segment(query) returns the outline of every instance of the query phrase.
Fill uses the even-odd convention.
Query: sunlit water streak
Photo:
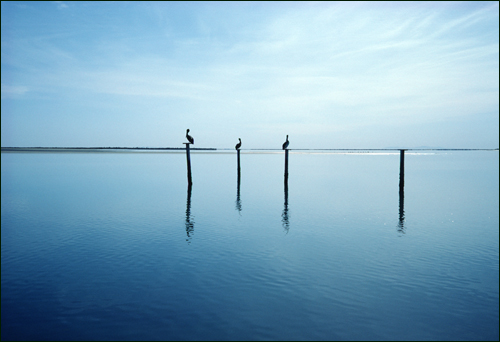
[[[185,154],[181,153],[2,153],[2,340],[188,339],[341,340],[369,339],[498,340],[498,256],[498,152],[459,152],[421,153],[407,152],[404,202],[398,189],[399,153],[290,153],[288,185],[283,182],[283,152],[241,153],[241,173],[238,185],[235,153],[192,152],[193,187],[187,187]]]

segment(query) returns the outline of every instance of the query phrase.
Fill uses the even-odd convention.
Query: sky
[[[1,146],[41,147],[183,147],[187,127],[195,140],[194,147],[233,148],[241,137],[243,148],[280,148],[288,134],[291,148],[499,148],[499,2],[132,2],[1,2]]]

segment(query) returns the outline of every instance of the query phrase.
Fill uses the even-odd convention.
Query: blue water
[[[399,154],[338,154],[290,153],[288,182],[284,183],[284,153],[249,153],[241,152],[241,177],[238,185],[236,153],[191,153],[193,186],[188,189],[185,153],[1,153],[1,340],[499,340],[499,152],[406,153],[404,193],[399,191]]]

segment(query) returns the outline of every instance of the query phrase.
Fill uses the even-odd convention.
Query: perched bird
[[[236,144],[235,149],[238,150],[241,148],[241,143],[242,145],[241,138],[239,138],[239,143]]]
[[[190,130],[188,128],[186,132],[186,137],[188,141],[192,144],[194,144],[194,138],[188,134]]]
[[[286,141],[283,143],[282,148],[284,151],[288,146],[289,145],[288,134],[286,137]]]

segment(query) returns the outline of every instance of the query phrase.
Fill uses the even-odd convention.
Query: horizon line
[[[291,151],[295,150],[296,151],[402,151],[400,150],[409,151],[497,151],[500,149],[498,148],[307,148],[287,149]],[[94,150],[185,150],[185,147],[1,147],[1,151],[16,150]],[[233,148],[217,148],[195,147],[191,147],[191,150],[236,150]],[[239,149],[242,150],[254,151],[257,150],[276,151],[283,150],[280,148],[251,148],[247,149]]]

